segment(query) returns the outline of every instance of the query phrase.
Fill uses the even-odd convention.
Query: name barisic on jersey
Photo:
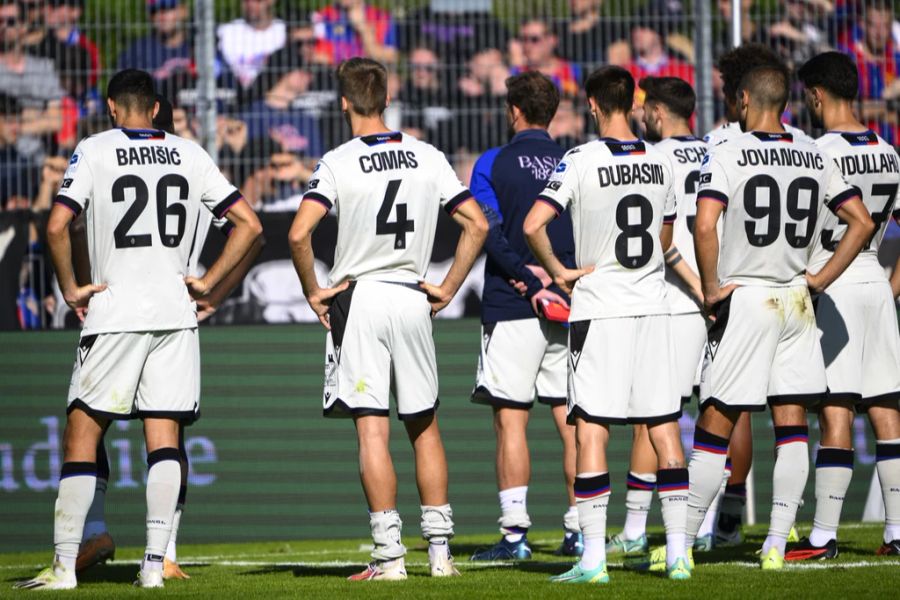
[[[741,157],[736,164],[741,167],[750,166],[779,166],[821,170],[825,169],[822,154],[788,148],[766,148],[764,149],[741,149]]]
[[[363,155],[359,157],[359,162],[361,169],[364,173],[378,172],[403,168],[418,168],[418,163],[414,151],[391,150],[389,151],[375,153],[371,155]]]
[[[181,165],[181,159],[177,149],[160,146],[141,146],[143,147],[116,148],[116,152],[117,162],[119,166],[139,165]]]
[[[602,166],[598,168],[600,187],[636,184],[655,185],[665,185],[664,169],[660,164],[646,163],[634,163],[632,164],[618,164],[611,166]]]

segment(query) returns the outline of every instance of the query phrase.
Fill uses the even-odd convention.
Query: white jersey
[[[804,274],[817,223],[825,206],[836,212],[843,202],[856,196],[856,191],[844,180],[837,165],[823,155],[815,144],[797,140],[789,133],[750,132],[711,148],[703,162],[697,200],[720,201],[726,208],[721,238],[718,270],[721,283],[764,286],[785,286],[806,284]]]
[[[196,309],[184,283],[201,208],[221,218],[242,195],[224,177],[206,152],[194,142],[157,130],[132,130],[116,128],[82,140],[76,148],[62,182],[56,202],[65,205],[78,215],[84,209],[93,284],[105,283],[109,288],[91,298],[83,334],[176,330],[196,327]]]
[[[338,220],[338,234],[334,262],[330,275],[330,286],[346,280],[369,279],[407,283],[423,281],[431,256],[440,206],[451,215],[458,206],[472,197],[466,186],[462,184],[443,154],[431,145],[402,133],[384,133],[355,138],[324,155],[318,163],[303,200],[319,202],[329,209],[335,208]]]
[[[677,215],[673,230],[673,243],[678,249],[682,259],[694,272],[698,272],[693,241],[693,226],[696,215],[696,196],[699,179],[701,162],[707,152],[706,142],[693,136],[668,137],[653,146],[669,157],[673,172],[677,211]],[[668,298],[672,314],[687,314],[700,312],[700,308],[686,287],[682,279],[667,267],[665,277],[669,285]]]
[[[669,314],[664,275],[664,259],[659,236],[663,223],[675,221],[676,211],[672,168],[666,155],[652,146],[640,141],[618,141],[602,139],[572,149],[563,157],[539,198],[560,213],[569,207],[572,215],[577,267],[594,266],[594,271],[578,280],[572,297],[570,322],[594,319]]]
[[[718,145],[724,142],[740,136],[744,133],[741,128],[739,122],[727,122],[713,129],[704,136],[703,140],[710,147]],[[781,123],[785,131],[792,134],[795,141],[801,141],[814,144],[814,140],[803,131],[786,123]]]
[[[197,226],[194,239],[190,251],[188,263],[188,274],[195,277],[201,277],[205,273],[200,271],[199,259],[209,233],[213,228],[219,231],[225,236],[229,235],[234,226],[225,218],[215,218],[209,210],[200,210],[198,214]]]
[[[816,141],[823,154],[838,164],[846,180],[856,187],[877,228],[872,238],[841,276],[830,287],[849,283],[865,283],[886,281],[886,275],[878,260],[878,250],[893,212],[900,210],[900,196],[897,191],[900,186],[900,161],[894,148],[872,131],[858,133],[829,132]],[[836,215],[825,213],[819,222],[809,265],[811,272],[818,272],[831,257],[846,229],[846,224],[841,222]]]

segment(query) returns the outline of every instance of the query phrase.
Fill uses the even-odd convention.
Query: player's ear
[[[350,109],[349,103],[346,97],[342,96],[341,97],[341,108],[342,112],[348,112]]]
[[[158,101],[157,100],[154,104],[152,112],[152,119],[155,119],[159,111],[160,107],[160,105]]]
[[[113,99],[107,97],[107,102],[108,110],[110,117],[115,121],[116,111],[116,104]]]
[[[387,109],[390,105],[392,99],[389,91],[386,93],[385,102],[385,109]]]

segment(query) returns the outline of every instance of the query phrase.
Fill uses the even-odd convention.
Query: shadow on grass
[[[240,576],[263,576],[277,574],[290,573],[297,577],[339,577],[346,578],[363,570],[365,566],[361,564],[357,565],[339,565],[339,566],[323,564],[322,566],[314,566],[274,565],[257,569],[241,572]]]

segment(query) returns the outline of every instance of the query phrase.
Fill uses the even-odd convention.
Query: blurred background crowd
[[[0,269],[21,269],[19,290],[4,289],[0,294],[17,298],[16,323],[0,311],[0,328],[45,326],[52,282],[40,250],[40,214],[48,209],[74,147],[80,138],[110,127],[103,95],[107,78],[120,68],[135,67],[152,72],[160,91],[173,103],[176,134],[197,139],[216,152],[221,167],[258,211],[294,211],[318,156],[350,137],[338,104],[333,69],[343,58],[365,55],[389,64],[391,105],[386,116],[388,125],[431,142],[447,154],[465,182],[479,153],[508,139],[504,107],[506,77],[525,70],[540,70],[555,81],[563,98],[549,132],[566,148],[590,140],[593,128],[586,116],[580,85],[584,76],[599,64],[622,64],[638,79],[646,75],[675,75],[693,84],[712,81],[712,101],[705,120],[711,123],[722,118],[721,86],[714,67],[716,59],[736,41],[761,42],[776,49],[792,68],[825,49],[837,49],[854,57],[860,70],[859,114],[887,141],[900,145],[900,77],[900,25],[896,3],[887,0],[707,0],[703,10],[690,0],[408,0],[392,1],[216,0],[212,17],[215,49],[212,58],[201,61],[196,42],[202,25],[195,2],[188,0],[0,0],[0,210],[31,215],[3,220],[7,227],[32,230],[18,263],[5,245],[6,234],[0,226]],[[785,117],[796,125],[809,129],[798,89]],[[215,81],[214,106],[202,102],[198,82],[211,74]],[[702,11],[710,17],[706,43],[698,43]],[[215,131],[202,131],[207,110],[215,111]]]

